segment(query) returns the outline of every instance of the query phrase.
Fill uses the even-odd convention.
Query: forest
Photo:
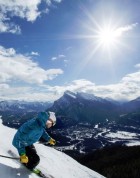
[[[124,146],[113,146],[109,147],[106,147],[102,149],[94,151],[94,152],[87,155],[81,156],[76,158],[78,162],[103,175],[108,178],[140,178],[140,146],[134,146],[130,147]]]

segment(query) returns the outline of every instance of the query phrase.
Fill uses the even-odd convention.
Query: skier
[[[39,140],[41,136],[49,143],[52,145],[56,145],[56,141],[48,135],[49,134],[45,131],[45,127],[49,128],[55,125],[56,123],[56,117],[54,112],[40,112],[36,117],[28,121],[21,126],[16,133],[13,139],[13,141],[12,143],[14,147],[16,147],[20,156],[20,160],[28,169],[32,170],[39,164],[40,160],[40,159],[33,144]]]

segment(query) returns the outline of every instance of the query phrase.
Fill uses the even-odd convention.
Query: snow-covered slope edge
[[[54,148],[47,147],[43,145],[37,143],[35,146],[39,155],[41,159],[40,163],[38,167],[45,173],[46,172],[56,178],[104,178],[104,177],[97,173],[80,164],[76,161],[70,157],[63,153],[54,149]],[[27,170],[21,166],[21,165],[18,161],[10,159],[0,157],[0,174],[2,178],[36,178],[37,176]],[[13,147],[11,142],[12,142],[13,135],[15,134],[16,130],[14,129],[9,128],[2,125],[2,121],[0,118],[0,154],[5,155],[12,156],[9,154],[9,150],[10,150],[19,157],[18,156],[17,150]]]

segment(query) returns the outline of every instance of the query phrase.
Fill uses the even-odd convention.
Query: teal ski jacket
[[[45,112],[40,112],[37,116],[37,117],[28,121],[21,126],[16,133],[14,137],[12,142],[13,146],[17,148],[19,155],[25,154],[26,153],[25,148],[27,146],[29,146],[38,141],[41,137],[41,136],[47,141],[49,141],[51,137],[48,134],[45,129],[46,127],[46,122],[49,118],[48,114]]]

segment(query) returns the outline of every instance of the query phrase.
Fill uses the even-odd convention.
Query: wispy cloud
[[[52,57],[51,60],[53,61],[57,60],[62,59],[64,59],[64,61],[66,60],[63,58],[66,58],[66,56],[62,54],[60,54],[60,55]]]
[[[19,82],[17,81],[24,82],[34,84],[41,84],[48,80],[52,80],[53,79],[59,75],[63,73],[64,72],[60,69],[52,69],[46,70],[40,67],[39,66],[37,63],[33,62],[30,56],[25,56],[21,54],[17,54],[15,50],[13,48],[5,49],[4,47],[0,46],[0,69],[1,73],[0,74],[0,83],[9,83],[10,81],[14,81]]]
[[[114,32],[116,36],[120,36],[124,33],[134,29],[138,24],[139,23],[133,23],[133,24],[121,27],[117,28]]]
[[[135,65],[136,68],[140,68],[140,63],[138,64]]]
[[[57,57],[52,57],[51,60],[53,61],[57,60]]]
[[[30,22],[34,22],[37,18],[37,17],[41,16],[42,13],[48,13],[49,11],[49,7],[53,2],[54,0],[36,0],[31,1],[27,0],[22,1],[18,0],[10,1],[12,0],[4,0],[6,1],[0,0],[0,9],[1,13],[0,18],[0,33],[8,32],[11,33],[17,33],[17,34],[21,33],[21,29],[20,26],[12,22],[11,21],[12,17],[18,17],[24,19],[25,19]],[[47,9],[39,9],[39,5],[43,2],[45,2],[47,6],[47,8],[45,7]],[[55,1],[55,2],[59,3],[62,1],[60,0],[55,0]]]
[[[37,52],[32,51],[31,54],[31,55],[35,56],[39,56],[39,53]]]
[[[15,34],[21,34],[21,30],[20,26],[19,26],[14,23],[9,22],[5,22],[3,17],[0,15],[0,33],[4,33],[7,32]]]

